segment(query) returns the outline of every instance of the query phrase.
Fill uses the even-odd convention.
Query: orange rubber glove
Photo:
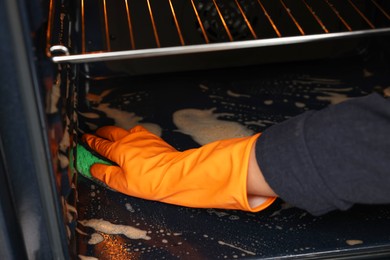
[[[250,207],[247,196],[247,176],[250,151],[259,134],[250,137],[236,138],[212,142],[201,147],[180,152],[168,144],[159,137],[151,133],[141,126],[136,126],[129,131],[113,126],[106,126],[97,130],[96,135],[85,134],[82,139],[94,150],[103,156],[118,164],[118,166],[95,164],[90,169],[93,176],[102,181],[115,190],[131,196],[184,206],[202,208],[213,208],[236,209],[254,212],[262,210],[271,204],[276,199],[272,197],[266,197],[254,208]]]

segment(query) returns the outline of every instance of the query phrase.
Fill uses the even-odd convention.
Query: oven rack
[[[296,44],[375,34],[390,33],[390,3],[386,0],[226,0],[100,0],[78,0],[70,4],[57,0],[51,0],[47,34],[47,53],[54,63],[79,63],[144,58],[239,49]]]

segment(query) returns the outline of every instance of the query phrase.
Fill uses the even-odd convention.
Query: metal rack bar
[[[171,0],[169,0],[169,3],[172,14],[174,21],[179,37],[181,45],[184,46],[185,44],[185,42],[179,25],[176,15],[173,5]]]
[[[218,5],[216,1],[217,0],[213,0],[213,2],[217,12],[224,27],[227,35],[230,41],[233,41],[234,40],[230,31],[226,23],[224,18]]]
[[[191,0],[191,4],[193,8],[195,14],[199,25],[201,30],[206,43],[209,43],[210,41],[208,37],[202,21],[200,17],[195,4],[193,0]]]
[[[363,19],[372,29],[375,29],[375,27],[369,20],[361,11],[351,0],[348,0],[348,1],[354,9]]]
[[[55,10],[54,5],[54,0],[51,0],[49,4],[49,9],[48,24],[46,34],[46,54],[49,56],[51,56],[50,48],[51,44],[50,45],[52,38],[52,29],[54,21],[54,14]]]
[[[152,10],[150,2],[150,0],[147,0],[147,3],[150,17],[152,24],[155,40],[158,48],[162,47],[161,46],[159,38],[157,31],[157,29],[155,21]]]
[[[86,47],[85,24],[85,9],[84,0],[81,0],[81,17],[81,41],[82,53],[86,53]]]
[[[244,11],[241,6],[237,0],[234,0],[244,20],[254,39],[257,39],[258,38],[255,32]]]
[[[266,9],[263,4],[262,4],[260,0],[257,0],[257,1],[261,8],[264,14],[267,18],[274,30],[278,37],[282,37],[282,36],[273,20],[269,14],[268,13]]]
[[[372,0],[373,4],[379,9],[388,20],[390,20],[390,16],[389,13],[388,13],[378,4],[376,0]]]
[[[305,35],[305,33],[303,29],[293,15],[291,11],[284,2],[283,0],[280,0],[280,4],[281,3],[283,7],[286,11],[288,15],[291,19],[300,32],[302,34],[300,35]]]
[[[107,9],[106,0],[103,0],[103,4],[104,18],[105,31],[105,35],[106,45],[107,51],[111,51],[110,38],[109,28],[108,24],[108,20]]]
[[[167,16],[156,16],[153,13],[151,0],[147,0],[137,9],[138,15],[140,10],[147,12],[151,23],[146,22],[150,35],[147,41],[143,40],[136,45],[135,39],[140,38],[140,26],[134,18],[139,19],[143,16],[132,16],[131,0],[101,0],[102,11],[98,12],[99,6],[90,15],[85,0],[79,0],[80,34],[80,54],[73,54],[62,42],[61,37],[53,37],[54,25],[64,25],[57,21],[60,11],[56,9],[59,5],[58,0],[51,0],[50,5],[47,37],[47,54],[56,62],[74,62],[97,61],[98,57],[105,59],[114,59],[138,57],[162,56],[174,54],[213,51],[223,49],[247,48],[285,44],[290,41],[296,43],[364,34],[378,33],[390,31],[390,17],[388,7],[375,0],[370,1],[371,5],[381,17],[381,23],[379,27],[360,8],[361,1],[344,0],[336,5],[330,0],[323,0],[323,4],[311,3],[307,0],[280,0],[276,2],[261,0],[254,0],[253,5],[248,5],[238,0],[213,0],[208,6],[215,15],[208,17],[203,15],[210,10],[199,10],[204,3],[191,0],[182,2],[170,0],[165,0],[168,8],[164,11],[171,13]],[[123,29],[128,32],[128,37],[123,38],[126,42],[130,38],[128,49],[122,49],[127,44],[111,46],[111,41],[116,40],[114,35],[110,36],[110,28],[117,19],[110,17],[119,6],[123,9],[123,18],[118,19],[128,24]],[[163,38],[163,29],[157,32],[158,22],[165,22],[168,17],[172,17],[172,25],[165,24],[170,33],[177,31],[178,38],[175,46],[165,43],[163,48],[160,42]],[[92,23],[85,21],[90,17],[102,23],[101,36],[104,41],[97,43],[99,37],[94,37],[92,41],[89,37],[93,37],[91,29]],[[327,28],[328,21],[324,20],[324,13],[317,8],[330,8],[325,13],[334,12],[333,24],[341,24],[347,31],[343,31],[334,26]],[[240,38],[235,39],[237,32],[233,35],[232,19],[237,19],[241,21],[240,28],[246,35],[245,41]],[[200,35],[205,44],[192,43],[185,38],[190,33]],[[185,21],[195,25],[194,27],[188,26],[182,26],[186,15],[180,5],[187,5],[186,12],[191,14],[191,21]],[[319,25],[324,34],[315,32],[315,27],[310,28],[309,17],[315,18],[311,23]],[[288,18],[282,21],[291,23],[287,27],[282,26],[279,15],[283,10]],[[252,18],[257,14],[252,12],[258,12],[263,19],[261,24]],[[266,25],[269,29],[261,38],[257,30],[262,30]],[[221,39],[211,38],[213,32],[212,29],[219,29],[217,37],[222,37]],[[210,22],[218,22],[215,28],[210,28]],[[141,43],[150,44],[149,49],[145,48]],[[289,30],[298,29],[285,34],[286,28]],[[95,44],[99,48],[89,48]],[[188,28],[195,30],[187,33]],[[58,43],[53,43],[55,39],[59,39]],[[115,34],[122,32],[116,29]],[[133,30],[138,25],[138,31]],[[325,35],[331,33],[331,38]],[[157,45],[157,50],[151,47]],[[273,38],[269,38],[271,32]],[[351,10],[347,10],[349,5]],[[306,16],[307,20],[303,20]]]
[[[390,28],[381,28],[383,29],[371,30],[365,30],[349,32],[331,33],[320,35],[311,35],[286,37],[271,39],[259,39],[250,41],[246,41],[229,43],[211,43],[207,45],[202,44],[198,45],[174,47],[169,47],[150,49],[133,50],[109,52],[70,55],[66,53],[66,47],[56,45],[49,48],[54,51],[61,49],[65,55],[61,56],[53,56],[52,61],[56,63],[63,63],[67,62],[72,63],[76,63],[93,62],[114,60],[127,59],[133,59],[153,57],[157,57],[195,53],[201,53],[226,50],[242,49],[249,48],[273,46],[278,46],[288,44],[295,44],[312,42],[324,40],[338,39],[348,37],[355,37],[365,35],[369,35],[386,33],[390,33]]]
[[[302,0],[304,4],[310,12],[320,26],[323,30],[325,33],[329,33],[329,31],[326,27],[325,25],[320,18],[308,3],[304,0]]]
[[[350,26],[340,14],[338,10],[334,7],[335,6],[328,1],[329,0],[324,0],[331,9],[336,15],[338,18],[346,28],[350,31],[352,31],[352,28]]]
[[[129,5],[128,0],[125,0],[126,10],[127,19],[129,31],[131,44],[131,48],[134,49],[136,48],[135,43],[133,29],[131,18]]]
[[[252,26],[248,19],[248,18],[245,13],[240,4],[237,0],[234,0],[234,1],[236,4],[241,14],[244,19],[245,23],[248,27],[248,28],[251,33],[253,38],[256,39],[257,39],[257,36],[255,31],[254,31]]]

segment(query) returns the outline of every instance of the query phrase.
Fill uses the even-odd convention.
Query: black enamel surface
[[[78,189],[78,220],[102,219],[112,223],[130,226],[146,231],[150,239],[131,239],[121,235],[112,235],[99,232],[104,240],[91,246],[88,242],[95,230],[78,224],[78,255],[93,256],[99,259],[228,259],[293,258],[330,256],[334,257],[370,254],[381,251],[390,251],[390,207],[385,205],[368,206],[358,205],[345,212],[333,212],[323,216],[315,217],[300,209],[295,208],[279,199],[270,207],[258,213],[216,209],[194,209],[134,198],[107,189],[79,176]],[[119,122],[96,108],[101,104],[142,117],[137,123],[151,123],[161,127],[161,137],[179,150],[200,146],[190,136],[179,132],[172,121],[172,113],[183,108],[209,109],[215,108],[214,113],[227,113],[217,119],[237,122],[254,131],[261,131],[270,126],[311,109],[320,109],[339,99],[358,97],[386,87],[389,83],[387,63],[370,62],[367,56],[340,60],[287,63],[245,68],[192,72],[112,79],[83,80],[79,86],[79,119],[80,132],[92,132],[96,127]],[[90,94],[83,93],[85,84],[89,85]]]

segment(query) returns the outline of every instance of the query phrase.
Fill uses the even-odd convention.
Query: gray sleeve
[[[390,100],[375,93],[364,97],[355,98],[336,105],[331,105],[324,109],[317,111],[309,111],[268,128],[263,132],[256,144],[256,157],[266,180],[283,201],[303,209],[314,215],[320,215],[336,209],[345,210],[356,204],[381,204],[390,203]]]

